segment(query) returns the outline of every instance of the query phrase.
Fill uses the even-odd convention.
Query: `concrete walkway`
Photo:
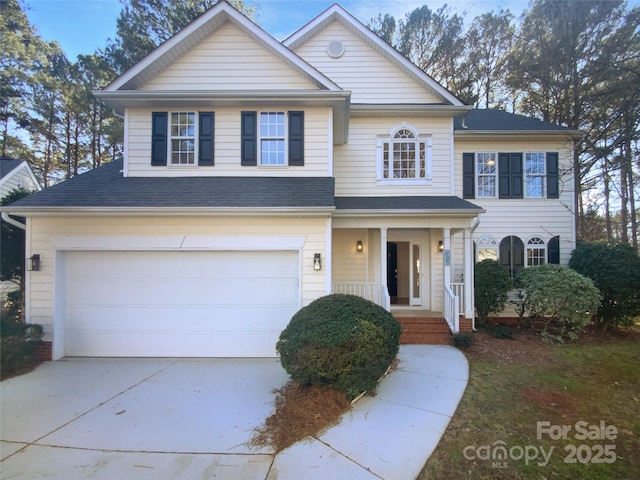
[[[81,479],[110,480],[117,478],[132,480],[261,479],[415,479],[439,441],[464,392],[468,378],[468,365],[464,356],[452,346],[401,346],[398,368],[382,380],[375,397],[364,397],[342,419],[340,423],[317,438],[304,439],[276,456],[270,448],[252,449],[248,444],[255,428],[261,425],[273,408],[273,391],[288,380],[277,359],[71,359],[45,363],[33,372],[1,383],[1,449],[0,478],[71,480]]]

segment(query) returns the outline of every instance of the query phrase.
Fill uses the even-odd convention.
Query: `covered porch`
[[[387,309],[398,318],[445,318],[451,332],[455,333],[472,328],[474,315],[473,294],[473,235],[481,208],[452,196],[469,207],[454,211],[384,211],[368,209],[345,211],[338,209],[333,219],[332,232],[332,292],[361,296]]]

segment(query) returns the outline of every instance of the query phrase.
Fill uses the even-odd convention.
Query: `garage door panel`
[[[280,333],[300,306],[298,252],[70,252],[65,257],[65,311],[64,330],[66,355],[123,356],[276,356],[275,345]]]

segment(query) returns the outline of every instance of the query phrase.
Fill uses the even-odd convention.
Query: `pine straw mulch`
[[[250,443],[253,447],[270,446],[275,449],[276,453],[309,436],[318,436],[328,428],[338,423],[341,415],[350,408],[350,403],[344,394],[333,389],[311,385],[307,386],[301,386],[290,380],[284,387],[275,390],[275,411],[266,419],[264,424],[256,430]]]

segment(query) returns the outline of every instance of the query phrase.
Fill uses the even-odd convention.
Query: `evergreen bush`
[[[508,270],[497,261],[489,259],[485,259],[475,265],[475,285],[474,289],[475,305],[478,317],[478,325],[485,325],[490,314],[496,314],[504,310],[508,298],[507,294],[512,287],[512,282]]]
[[[295,381],[303,385],[311,384],[330,387],[342,392],[351,400],[363,392],[374,390],[379,379],[387,370],[398,352],[401,329],[396,319],[383,308],[360,297],[340,294],[332,294],[316,300],[296,313],[280,336],[276,346],[282,365]]]
[[[640,255],[630,246],[625,244],[585,243],[578,244],[571,257],[568,266],[583,275],[591,279],[602,294],[602,299],[596,313],[596,323],[602,329],[620,326],[631,326],[640,315]]]
[[[571,269],[560,265],[548,264],[541,266],[526,268],[519,272],[515,282],[517,287],[523,290],[522,301],[524,302],[522,308],[529,316],[534,326],[540,325],[540,332],[544,339],[556,342],[562,342],[565,338],[575,340],[594,315],[600,301],[600,293],[591,280]]]

